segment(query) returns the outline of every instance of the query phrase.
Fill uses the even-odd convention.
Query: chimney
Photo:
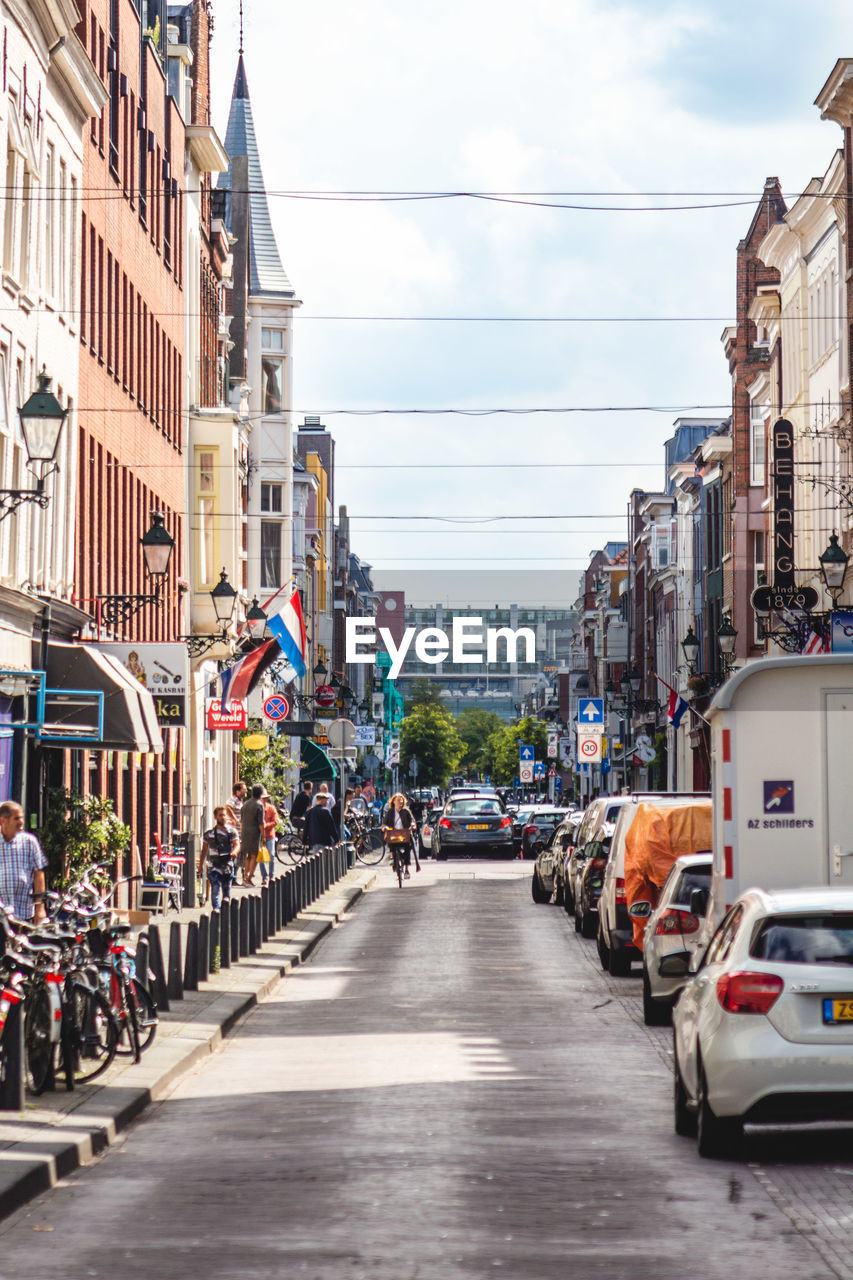
[[[193,82],[191,108],[193,124],[210,125],[210,46],[212,19],[210,0],[193,0],[190,29],[190,44],[193,54]]]

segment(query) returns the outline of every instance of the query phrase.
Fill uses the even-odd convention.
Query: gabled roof
[[[224,147],[231,160],[238,156],[248,156],[250,195],[250,296],[269,295],[293,298],[295,293],[282,264],[271,221],[257,143],[243,57],[241,52],[238,62]],[[220,177],[218,185],[229,193],[226,199],[226,226],[231,230],[232,210],[231,206],[232,168],[230,164],[228,172]]]

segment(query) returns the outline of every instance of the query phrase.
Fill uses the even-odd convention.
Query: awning
[[[300,781],[330,781],[337,777],[338,772],[336,767],[322,748],[308,738],[302,738],[301,743],[301,754],[302,766],[300,770]]]
[[[48,689],[88,690],[102,692],[104,696],[103,736],[100,741],[86,743],[87,749],[162,753],[163,745],[152,695],[135,679],[117,659],[86,645],[51,642],[49,646],[46,683]]]

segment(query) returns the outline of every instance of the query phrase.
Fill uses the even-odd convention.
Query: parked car
[[[552,806],[537,806],[527,819],[522,828],[521,853],[522,858],[535,858],[538,846],[544,843],[567,816],[568,810],[564,808],[556,808]]]
[[[600,797],[592,801],[583,812],[582,819],[577,830],[575,842],[565,876],[564,906],[569,915],[574,915],[577,885],[583,870],[583,865],[586,857],[585,848],[602,822],[615,823],[620,808],[631,801],[631,796],[627,795]]]
[[[676,860],[661,890],[657,906],[651,908],[644,937],[643,960],[643,1012],[646,1025],[666,1025],[670,1022],[672,1008],[685,979],[661,976],[659,966],[664,957],[675,954],[685,956],[688,963],[700,946],[700,928],[704,915],[711,883],[712,857],[710,853],[684,854]],[[633,917],[637,903],[628,911]]]
[[[604,880],[604,874],[610,852],[615,823],[603,821],[595,832],[591,841],[586,843],[575,890],[575,930],[585,938],[590,939],[596,937],[598,916],[598,904]]]
[[[451,853],[492,853],[511,859],[514,855],[512,835],[512,819],[503,812],[497,798],[488,796],[469,796],[449,800],[432,830],[432,849],[437,860],[446,860]]]
[[[558,893],[557,869],[562,866],[564,858],[564,846],[561,834],[564,824],[560,823],[546,838],[544,843],[540,842],[534,865],[532,879],[532,894],[534,902],[541,903],[550,902],[555,896],[555,889]]]
[[[554,867],[555,889],[555,902],[559,905],[564,905],[569,861],[575,846],[577,835],[583,816],[583,810],[570,810],[567,816],[556,830],[555,837],[559,850],[559,854],[555,859]]]
[[[420,841],[421,849],[426,852],[432,852],[432,835],[434,827],[441,815],[442,811],[442,807],[429,808],[425,813],[420,830]]]
[[[664,807],[693,803],[697,800],[708,800],[708,793],[681,792],[677,793],[652,793],[636,794],[626,797],[618,814],[599,904],[597,940],[598,953],[602,967],[613,975],[623,977],[629,975],[632,962],[641,960],[641,953],[634,944],[633,922],[628,914],[625,886],[625,841],[641,803]]]
[[[697,970],[684,987],[673,1012],[675,1062],[674,1114],[676,1133],[697,1136],[701,1156],[737,1155],[744,1124],[849,1121],[853,1112],[853,890],[822,887],[818,889],[749,890],[737,899],[715,932]],[[673,955],[662,962],[666,976],[683,976],[685,957]]]

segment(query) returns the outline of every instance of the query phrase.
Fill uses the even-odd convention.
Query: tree
[[[457,768],[465,750],[465,745],[458,734],[452,717],[443,707],[432,705],[416,706],[402,721],[400,740],[401,744],[400,759],[401,774],[407,775],[410,761],[416,757],[419,766],[417,780],[418,785],[437,785],[444,788],[449,777]]]
[[[404,714],[408,715],[412,711],[419,706],[428,706],[443,707],[440,690],[436,682],[429,677],[421,676],[412,681],[407,693],[404,704]]]
[[[296,763],[289,753],[289,738],[283,734],[270,734],[268,738],[268,745],[261,750],[250,750],[244,747],[242,738],[239,753],[239,779],[247,783],[250,792],[253,785],[260,784],[268,791],[274,804],[284,804],[288,797],[289,788],[286,776]],[[249,722],[248,734],[265,733],[263,722],[253,718]]]
[[[493,783],[509,784],[518,776],[519,762],[519,744],[533,745],[536,759],[545,762],[547,750],[547,729],[544,723],[528,716],[515,725],[505,726],[488,738],[482,755]]]
[[[491,759],[487,752],[487,744],[490,737],[502,730],[503,724],[498,714],[475,707],[464,710],[455,719],[457,730],[466,747],[462,762],[465,772],[474,775],[484,774],[491,777]]]
[[[48,861],[48,882],[51,887],[60,891],[77,881],[86,869],[96,862],[113,861],[130,846],[132,835],[131,828],[121,822],[114,812],[113,801],[91,794],[85,797],[76,791],[59,788],[49,792],[45,824],[37,833]],[[96,882],[109,883],[109,877],[94,878]]]

